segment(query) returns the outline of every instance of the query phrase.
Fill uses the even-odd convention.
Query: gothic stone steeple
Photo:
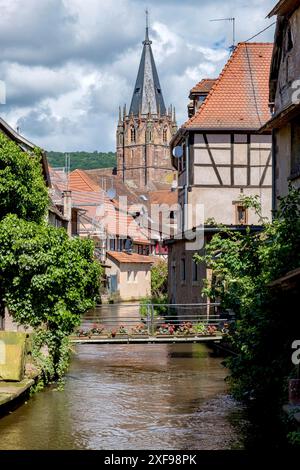
[[[177,129],[175,118],[175,110],[171,107],[166,110],[158,75],[151,47],[152,42],[149,38],[148,13],[146,11],[146,31],[142,54],[130,108],[127,115],[125,106],[123,110],[123,118],[119,118],[117,130],[117,165],[118,175],[122,176],[124,181],[132,180],[136,187],[150,187],[152,182],[171,182],[173,171],[170,158],[169,141]]]
[[[146,31],[145,39],[143,42],[143,49],[135,87],[132,98],[129,114],[137,116],[140,112],[143,116],[149,113],[158,115],[160,112],[163,116],[166,112],[166,110],[161,88],[151,46],[152,42],[149,39],[148,14],[147,16]]]

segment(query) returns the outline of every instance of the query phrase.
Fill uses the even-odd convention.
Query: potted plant
[[[112,329],[110,333],[110,337],[113,338],[115,338],[117,333],[117,330],[116,329]]]
[[[195,335],[195,330],[193,326],[192,322],[184,322],[180,324],[179,324],[176,332],[176,336],[183,337],[190,337]]]
[[[194,326],[195,332],[197,336],[202,336],[206,335],[207,331],[207,327],[204,323],[200,322]]]
[[[148,334],[148,330],[144,323],[140,323],[131,329],[131,333],[130,336],[134,338],[144,338],[146,334],[147,336]]]
[[[117,332],[116,333],[116,337],[122,338],[126,336],[127,338],[128,334],[128,330],[127,330],[124,325],[120,325],[120,326]]]

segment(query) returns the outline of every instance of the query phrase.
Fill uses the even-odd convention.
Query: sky
[[[119,105],[127,104],[129,108],[140,59],[145,31],[145,8],[150,11],[150,37],[166,106],[173,104],[176,108],[178,126],[186,120],[189,89],[204,77],[217,77],[229,56],[229,47],[232,43],[232,27],[230,21],[210,22],[211,19],[235,17],[237,41],[245,41],[275,21],[266,17],[277,0],[50,0],[0,0],[0,79],[6,85],[6,104],[0,104],[0,116],[35,144],[47,150],[64,151],[115,151],[115,135]],[[253,40],[258,42],[273,41],[274,26]]]

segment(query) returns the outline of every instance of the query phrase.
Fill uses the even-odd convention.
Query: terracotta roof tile
[[[269,76],[273,45],[272,43],[239,43],[220,75],[212,87],[205,101],[193,117],[192,117],[181,127],[191,129],[195,128],[212,129],[244,129],[255,130],[260,128],[264,123],[270,119],[269,100]]]
[[[69,188],[70,190],[93,191],[99,191],[100,187],[82,170],[77,169],[73,171],[72,171],[69,176]]]
[[[170,206],[171,206],[178,203],[178,195],[177,191],[173,191],[169,190],[164,190],[149,192],[150,203],[153,204],[166,204]]]
[[[154,261],[152,257],[148,256],[141,255],[134,253],[131,254],[124,252],[107,251],[107,255],[111,257],[120,263],[142,263],[153,264]]]
[[[207,93],[209,92],[216,81],[218,79],[205,78],[207,79],[203,79],[199,82],[191,89],[190,93]]]

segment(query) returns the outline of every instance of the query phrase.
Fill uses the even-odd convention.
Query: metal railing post
[[[147,308],[147,325],[148,335],[150,335],[151,331],[151,324],[150,326],[151,320],[149,308],[149,304],[146,304]]]
[[[151,305],[151,334],[153,337],[154,333],[154,307],[152,303]]]

